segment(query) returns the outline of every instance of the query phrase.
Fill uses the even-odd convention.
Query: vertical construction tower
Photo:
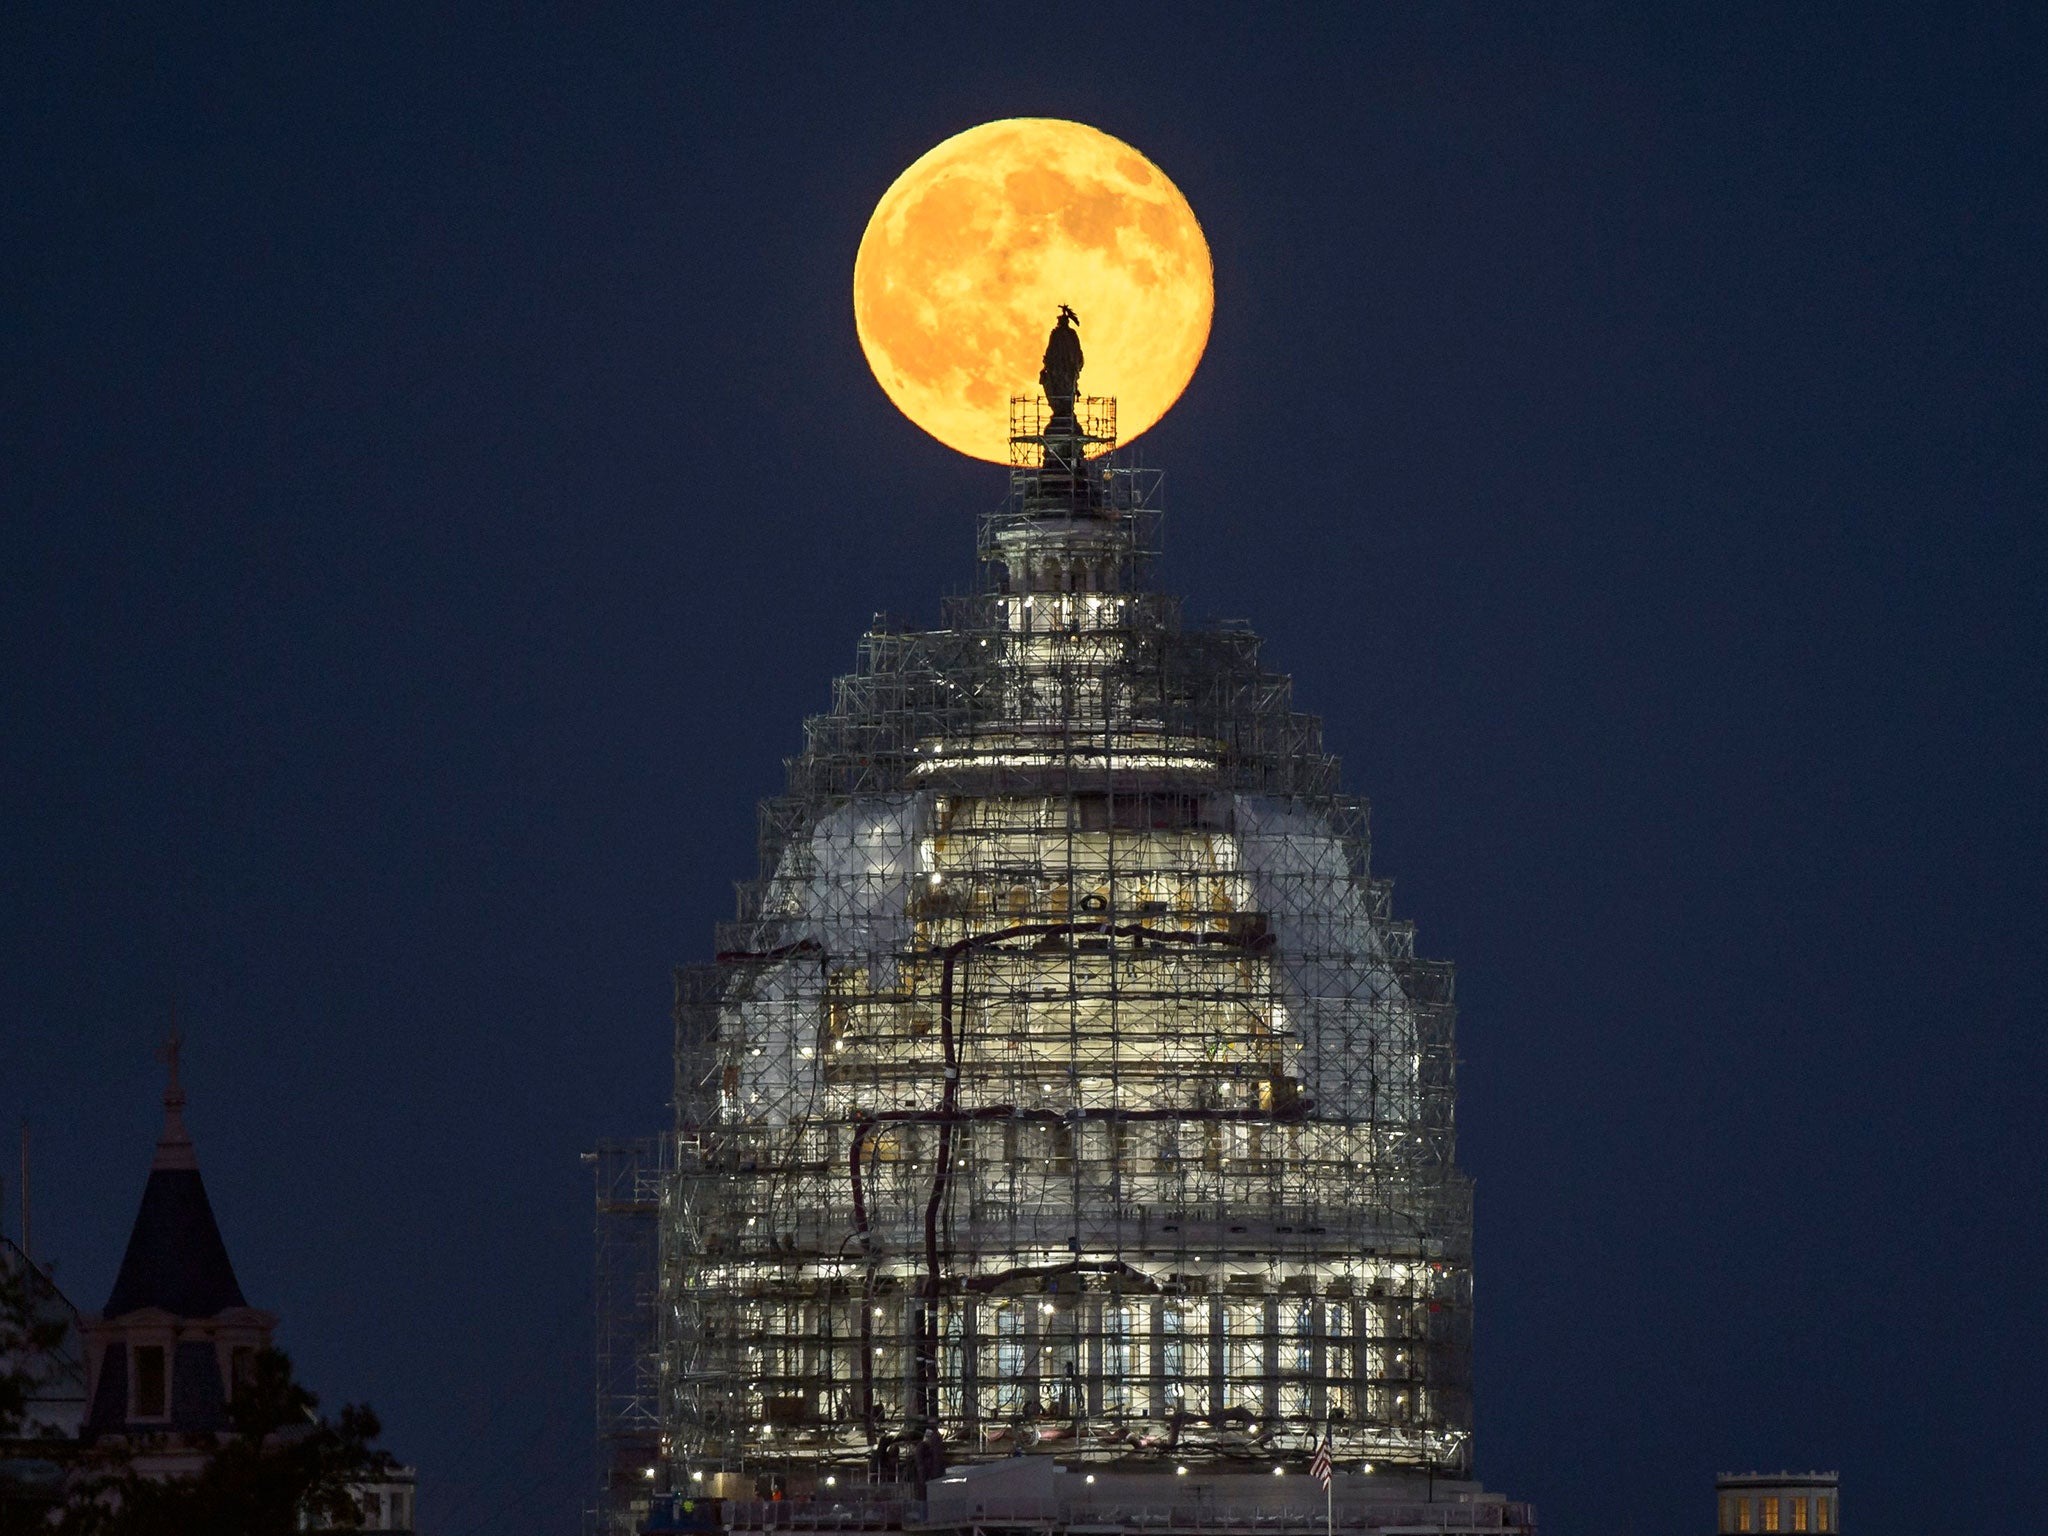
[[[761,871],[720,933],[718,961],[677,974],[676,1138],[661,1218],[662,1435],[670,1475],[730,1489],[923,1480],[941,1466],[1044,1452],[1069,1465],[1246,1467],[1308,1459],[1327,1425],[1338,1458],[1459,1477],[1470,1463],[1471,1185],[1453,1164],[1453,993],[1448,966],[1421,960],[1369,867],[1365,804],[1340,792],[1338,766],[1245,630],[1190,630],[1146,578],[1159,527],[1159,478],[1116,454],[1113,401],[1013,401],[1009,497],[981,526],[979,593],[951,601],[942,629],[871,632],[762,817]]]

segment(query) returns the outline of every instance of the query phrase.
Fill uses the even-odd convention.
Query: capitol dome
[[[1453,1008],[1450,968],[1421,959],[1369,865],[1366,811],[1247,630],[1187,628],[1147,576],[1159,524],[1157,476],[1099,452],[1115,434],[1105,401],[1048,419],[1042,402],[1017,402],[1009,499],[981,522],[979,591],[952,603],[939,629],[870,632],[763,815],[763,865],[710,963],[678,973],[676,1119],[660,1213],[661,1445],[674,1472],[798,1490],[1041,1452],[1084,1466],[1304,1464],[1326,1432],[1338,1457],[1457,1477],[1470,1462],[1471,1190],[1454,1163]]]

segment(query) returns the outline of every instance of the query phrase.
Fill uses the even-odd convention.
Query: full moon
[[[1210,250],[1188,201],[1161,170],[1131,146],[1090,126],[1057,119],[1023,118],[989,122],[947,139],[914,162],[886,191],[866,226],[854,268],[854,304],[857,333],[876,378],[903,414],[946,445],[976,458],[1008,463],[1008,399],[1036,393],[1045,341],[1063,303],[1077,312],[1084,351],[1083,394],[1118,397],[1119,437],[1127,441],[1157,423],[1194,374],[1209,335],[1214,295]]]

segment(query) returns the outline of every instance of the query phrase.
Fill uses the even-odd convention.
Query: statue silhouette
[[[1072,416],[1078,392],[1078,380],[1083,364],[1083,355],[1077,328],[1079,319],[1068,306],[1061,304],[1056,326],[1050,334],[1044,355],[1040,378],[1041,390],[1056,415]]]

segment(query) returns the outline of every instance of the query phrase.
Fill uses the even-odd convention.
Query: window
[[[1313,1412],[1312,1389],[1315,1365],[1315,1312],[1312,1303],[1292,1303],[1282,1315],[1282,1322],[1288,1336],[1283,1341],[1280,1360],[1282,1375],[1280,1413],[1289,1418],[1306,1418]]]
[[[1253,1304],[1225,1304],[1216,1313],[1223,1334],[1216,1342],[1225,1379],[1223,1383],[1223,1407],[1258,1415],[1262,1410],[1265,1346],[1263,1307]]]
[[[1299,1375],[1306,1376],[1313,1372],[1314,1312],[1312,1306],[1304,1303],[1296,1306],[1293,1312],[1292,1323],[1293,1347],[1290,1368]]]
[[[958,1419],[964,1414],[965,1406],[961,1385],[965,1379],[964,1326],[962,1314],[956,1309],[946,1315],[943,1331],[944,1338],[939,1375],[940,1414],[947,1419]],[[793,1369],[790,1381],[791,1386],[800,1385],[800,1377]],[[799,1336],[792,1325],[792,1337]]]
[[[361,1501],[364,1527],[373,1529],[383,1526],[383,1497],[380,1491],[366,1490],[361,1495]]]
[[[239,1397],[250,1388],[253,1379],[255,1350],[249,1346],[237,1346],[232,1349],[230,1360],[230,1397]]]
[[[1201,1316],[1169,1304],[1162,1310],[1161,1361],[1170,1412],[1177,1409],[1196,1414],[1203,1412],[1207,1396],[1208,1355],[1206,1337],[1201,1328]]]
[[[1328,1412],[1337,1415],[1348,1414],[1352,1405],[1352,1379],[1355,1372],[1351,1329],[1353,1312],[1348,1304],[1340,1302],[1325,1303],[1326,1350],[1325,1371],[1328,1385],[1326,1403]]]
[[[1815,1530],[1819,1532],[1829,1532],[1832,1528],[1832,1509],[1833,1501],[1830,1496],[1822,1495],[1815,1498]]]
[[[1025,1370],[1024,1319],[1018,1307],[1006,1306],[996,1314],[996,1338],[997,1409],[999,1413],[1020,1413],[1024,1406],[1024,1374]]]
[[[1792,1529],[1796,1532],[1806,1532],[1808,1528],[1808,1508],[1809,1502],[1804,1496],[1792,1499]]]
[[[1133,1318],[1131,1309],[1112,1303],[1103,1310],[1102,1387],[1104,1411],[1113,1415],[1134,1407],[1131,1395]]]
[[[165,1347],[157,1345],[135,1346],[134,1416],[138,1418],[159,1418],[167,1415],[167,1376]]]
[[[1056,1308],[1052,1303],[1041,1303],[1039,1317],[1041,1401],[1050,1400],[1046,1410],[1063,1418],[1085,1412],[1081,1393],[1080,1354],[1076,1312],[1071,1308]]]
[[[1736,1517],[1735,1530],[1739,1533],[1749,1533],[1752,1527],[1751,1501],[1746,1498],[1736,1500]]]
[[[1780,1531],[1780,1499],[1773,1496],[1762,1499],[1762,1530],[1767,1533]]]

